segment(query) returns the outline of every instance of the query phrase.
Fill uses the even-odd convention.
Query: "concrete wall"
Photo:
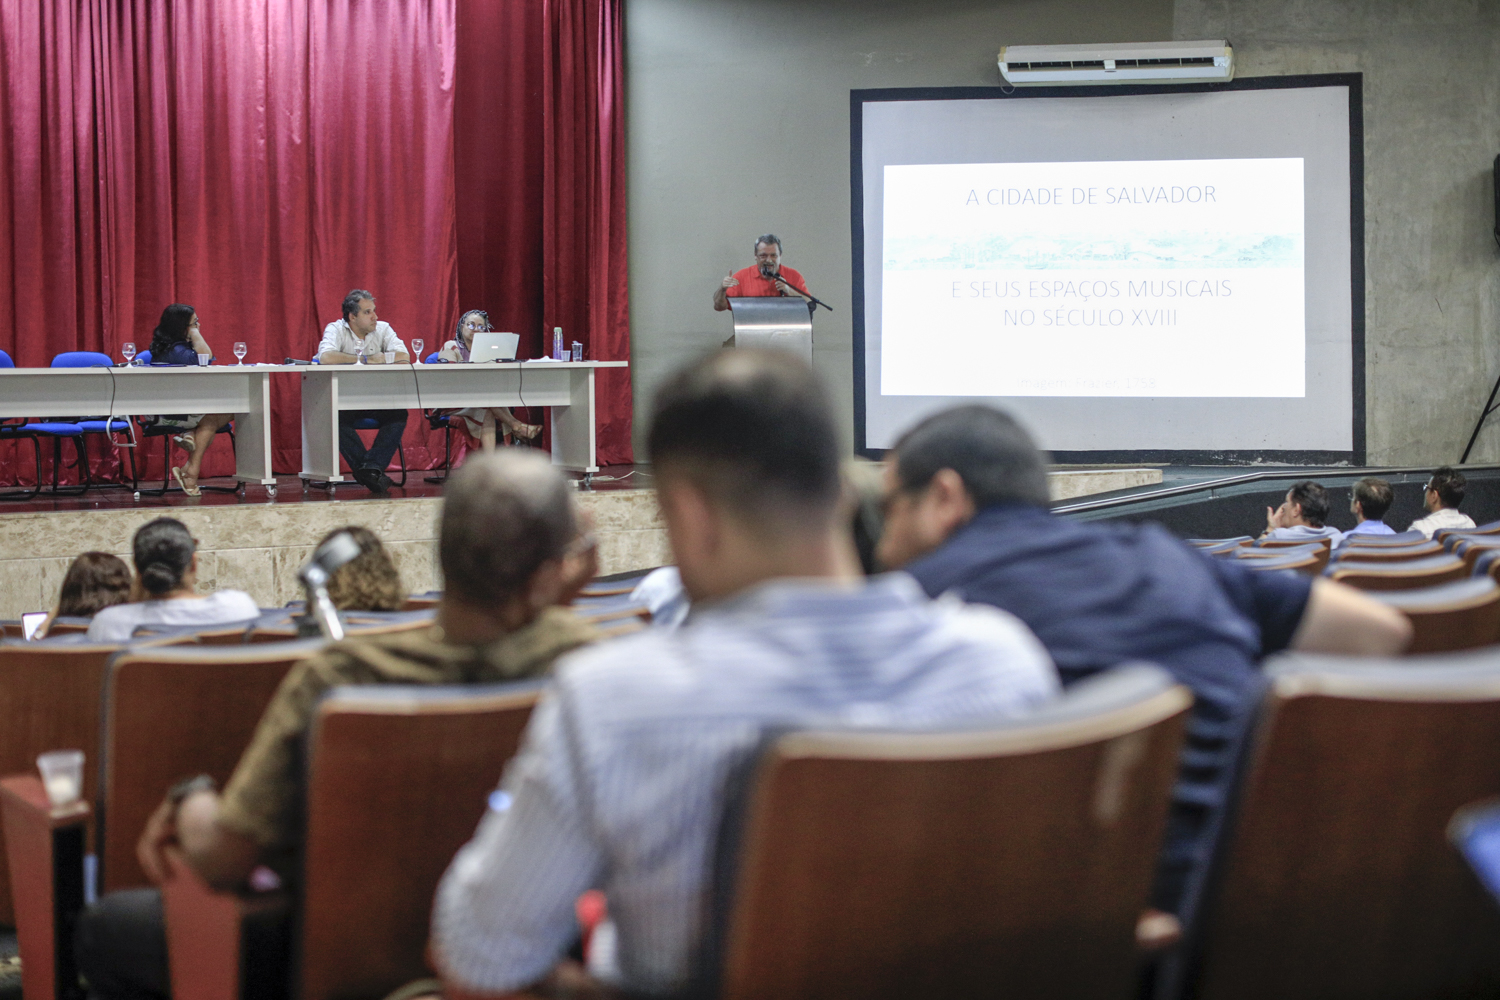
[[[817,312],[816,363],[835,388],[844,421],[852,422],[851,287],[848,90],[859,88],[999,85],[996,55],[1001,44],[1157,40],[1172,36],[1172,0],[631,0],[626,6],[632,351],[639,449],[654,388],[676,365],[721,343],[730,333],[729,315],[712,312],[711,295],[723,275],[752,263],[751,241],[760,232],[775,231],[785,242],[785,263],[803,272],[812,291],[836,308]]]
[[[1367,333],[1367,445],[1370,464],[1436,464],[1456,461],[1500,366],[1500,255],[1493,238],[1492,162],[1500,147],[1500,5],[1490,0],[1362,0],[1175,0],[1175,36],[1180,39],[1227,38],[1235,45],[1238,76],[1254,76],[1357,71],[1364,74]],[[1492,418],[1470,461],[1500,461],[1500,418]]]

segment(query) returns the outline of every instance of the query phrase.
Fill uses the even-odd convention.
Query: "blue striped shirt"
[[[473,840],[457,855],[439,888],[432,934],[444,975],[475,992],[499,992],[526,986],[547,973],[576,933],[573,902],[587,888],[604,889],[617,931],[619,968],[627,987],[657,994],[686,986],[704,933],[714,842],[728,781],[771,728],[939,729],[978,725],[1017,713],[1054,695],[1057,675],[1043,647],[1019,620],[997,609],[929,601],[909,576],[895,573],[862,585],[806,580],[771,581],[714,607],[696,608],[683,629],[648,631],[569,655],[533,716],[521,753],[506,772],[500,810],[486,814]]]

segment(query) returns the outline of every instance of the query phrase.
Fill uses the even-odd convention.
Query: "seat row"
[[[1402,611],[1413,623],[1414,637],[1410,650],[1413,654],[1475,648],[1500,642],[1500,521],[1470,529],[1439,531],[1431,541],[1417,532],[1383,536],[1354,535],[1338,551],[1332,551],[1326,539],[1300,544],[1276,541],[1256,541],[1247,536],[1227,539],[1196,539],[1191,542],[1216,557],[1239,559],[1255,570],[1288,569],[1327,577],[1366,591],[1371,597]]]
[[[1041,711],[985,731],[935,734],[789,733],[769,742],[757,771],[729,790],[711,916],[716,975],[724,997],[893,997],[991,992],[999,981],[1015,996],[1127,996],[1142,958],[1136,935],[1160,845],[1190,694],[1155,667],[1123,667],[1075,687]],[[1274,660],[1237,791],[1236,823],[1211,878],[1194,893],[1181,944],[1159,956],[1161,997],[1447,996],[1461,989],[1500,990],[1500,916],[1444,838],[1455,809],[1500,792],[1500,650],[1377,663],[1302,656]],[[187,1000],[297,994],[303,1000],[374,999],[429,971],[424,956],[433,891],[452,855],[473,831],[507,759],[513,755],[540,687],[527,683],[469,688],[339,688],[321,704],[307,746],[306,845],[298,890],[215,894],[182,868],[165,889],[174,998]],[[0,644],[5,717],[29,721],[0,733],[0,799],[15,905],[28,1000],[60,1000],[75,976],[66,928],[83,901],[83,861],[91,831],[101,891],[145,884],[132,847],[164,788],[186,773],[228,777],[280,679],[321,641],[209,648],[175,637],[120,649]],[[53,811],[28,763],[36,747],[92,746],[84,805]],[[93,695],[96,716],[63,717],[45,700],[60,688]]]

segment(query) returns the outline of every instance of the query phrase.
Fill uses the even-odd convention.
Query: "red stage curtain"
[[[619,0],[567,0],[566,5],[474,0],[49,0],[0,5],[0,122],[11,140],[0,155],[0,341],[21,366],[43,366],[60,350],[101,350],[116,357],[125,340],[144,350],[162,305],[191,302],[222,361],[235,340],[247,341],[251,361],[310,356],[349,287],[374,290],[381,315],[405,338],[424,338],[429,353],[452,333],[461,289],[516,310],[511,321],[536,347],[540,328],[561,325],[596,358],[628,358],[624,286]],[[297,379],[280,375],[273,380],[275,466],[284,473],[300,469]],[[601,456],[613,461],[629,459],[629,380],[601,379]],[[455,122],[455,95],[487,90],[502,67],[535,67],[542,75],[503,89],[491,117]],[[498,124],[506,119],[527,124],[502,136],[494,174],[476,179],[477,161],[455,172],[455,141],[462,157],[479,134],[495,154]],[[442,439],[413,418],[405,441],[408,466],[428,468],[441,459]],[[29,462],[10,444],[0,448],[0,480],[30,482]],[[226,444],[215,444],[204,473],[227,474],[234,466]],[[537,85],[575,66],[594,76]],[[479,204],[484,231],[474,240],[470,204]],[[460,42],[488,54],[485,60],[460,58]],[[460,31],[457,23],[477,12],[478,31]],[[502,168],[508,159],[535,164],[520,172]],[[598,163],[574,158],[593,143]],[[567,302],[541,317],[542,301]],[[114,471],[109,457],[95,471]]]
[[[587,359],[628,360],[630,356],[627,284],[622,0],[457,0],[458,58],[455,134],[459,246],[458,284],[463,309],[486,309],[495,328],[522,333],[522,356],[549,353],[553,327],[563,327],[565,343],[581,342]],[[632,462],[630,373],[628,369],[599,372],[597,386],[599,460],[602,465]]]

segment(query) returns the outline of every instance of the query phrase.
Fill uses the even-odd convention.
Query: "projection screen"
[[[1314,464],[1364,463],[1363,228],[1360,76],[1347,75],[1258,79],[1178,87],[884,90],[851,92],[856,435],[861,452],[877,455],[922,416],[966,401],[995,404],[1019,416],[1057,461],[1269,461]]]

